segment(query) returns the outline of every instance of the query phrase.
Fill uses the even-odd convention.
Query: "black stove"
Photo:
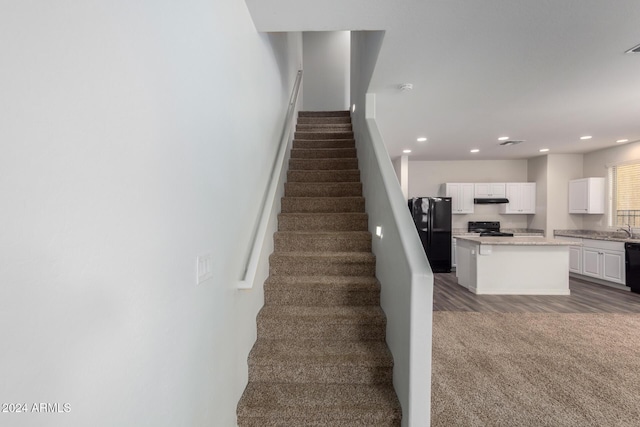
[[[509,237],[513,237],[513,233],[500,232],[500,221],[468,221],[468,232],[473,232],[480,233],[480,236],[486,236]]]

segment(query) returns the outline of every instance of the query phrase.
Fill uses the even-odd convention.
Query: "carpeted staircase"
[[[385,316],[379,304],[380,285],[375,277],[375,258],[371,251],[371,238],[362,190],[349,111],[333,112],[300,112],[293,145],[279,222],[279,231],[274,234],[274,252],[270,258],[270,275],[264,286],[265,305],[257,316],[258,338],[249,356],[249,383],[238,405],[237,411],[239,427],[288,426],[365,426],[370,427],[401,426],[401,409],[392,385],[393,360],[385,341]]]

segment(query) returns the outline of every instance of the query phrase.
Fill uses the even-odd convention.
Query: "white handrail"
[[[253,229],[251,244],[251,249],[245,262],[241,280],[238,285],[238,289],[248,289],[252,288],[257,270],[263,244],[267,231],[269,223],[270,212],[273,205],[278,188],[279,180],[284,165],[284,161],[288,146],[292,126],[292,122],[298,98],[300,86],[302,78],[303,70],[298,70],[294,86],[289,101],[288,108],[281,135],[279,148],[271,169],[268,186],[264,194],[258,216]]]

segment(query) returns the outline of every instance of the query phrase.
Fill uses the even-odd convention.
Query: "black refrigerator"
[[[417,197],[409,200],[409,209],[430,265],[433,272],[451,272],[452,221],[452,206],[450,197]]]

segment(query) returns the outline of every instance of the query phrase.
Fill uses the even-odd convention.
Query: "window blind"
[[[623,226],[640,227],[640,162],[630,163],[611,167],[612,197],[612,210],[613,226]]]

